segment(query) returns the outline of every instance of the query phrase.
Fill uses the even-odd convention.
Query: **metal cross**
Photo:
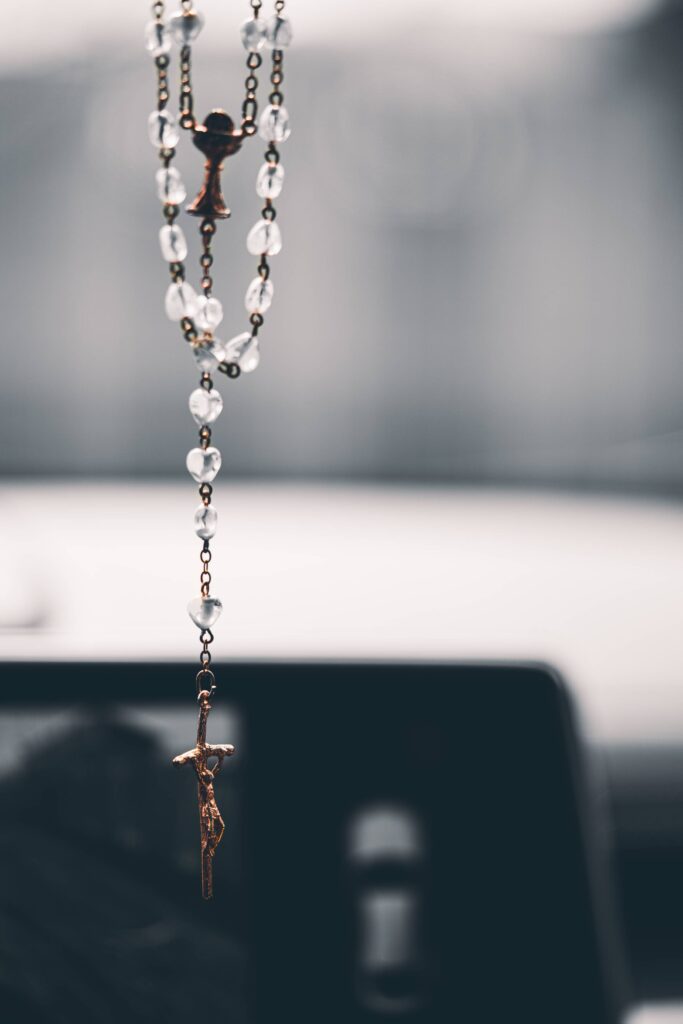
[[[203,125],[196,125],[193,132],[193,143],[206,156],[205,171],[205,178],[202,188],[194,200],[186,209],[191,215],[209,219],[225,219],[231,215],[222,195],[220,177],[224,159],[240,149],[244,137],[241,129],[235,129],[233,120],[222,109],[212,110],[206,118]]]
[[[202,894],[205,899],[211,899],[213,894],[213,857],[223,835],[225,826],[215,799],[213,783],[216,776],[222,768],[224,757],[233,755],[235,748],[229,744],[218,745],[206,743],[207,722],[211,707],[210,700],[211,690],[201,690],[198,697],[200,707],[197,734],[197,742],[195,748],[175,757],[172,763],[178,766],[192,763],[198,780],[198,799],[200,826],[201,854]],[[209,768],[208,762],[210,758],[217,758],[214,768]]]

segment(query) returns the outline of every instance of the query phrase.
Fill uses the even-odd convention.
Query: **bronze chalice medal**
[[[275,0],[273,16],[261,19],[262,0],[250,0],[251,15],[241,27],[241,39],[247,52],[245,90],[239,127],[223,109],[212,110],[201,124],[195,119],[191,73],[192,45],[203,27],[204,17],[186,0],[166,21],[163,1],[152,4],[152,20],[146,26],[145,44],[155,63],[157,78],[157,107],[149,116],[149,135],[162,163],[155,180],[166,223],[159,233],[161,253],[169,266],[171,281],[165,296],[165,311],[170,320],[178,323],[200,372],[199,385],[189,396],[189,411],[199,427],[199,443],[186,455],[187,470],[199,486],[200,503],[194,514],[194,529],[201,543],[200,595],[189,602],[188,614],[200,633],[199,670],[196,677],[199,718],[195,747],[173,759],[176,765],[191,764],[197,777],[201,854],[202,895],[207,900],[213,896],[212,861],[225,829],[214,791],[214,782],[225,758],[235,753],[232,745],[207,743],[207,725],[216,684],[210,648],[214,638],[212,630],[223,608],[219,599],[211,594],[211,540],[217,529],[217,513],[212,503],[213,483],[221,467],[221,453],[212,443],[212,427],[223,409],[222,397],[214,386],[213,375],[218,371],[233,380],[256,369],[260,360],[259,333],[273,297],[269,258],[280,253],[282,243],[273,202],[281,193],[284,176],[278,146],[290,136],[288,116],[283,100],[283,56],[292,36],[290,22],[283,14],[286,0]],[[222,303],[213,295],[212,242],[218,222],[231,216],[220,189],[223,163],[257,133],[268,146],[256,180],[256,194],[263,202],[261,216],[246,237],[247,251],[258,258],[257,274],[247,288],[244,300],[250,329],[223,343],[214,335],[223,318]],[[198,294],[186,279],[185,263],[188,248],[184,231],[176,221],[187,194],[181,175],[173,163],[182,128],[190,133],[194,144],[204,157],[204,183],[194,200],[184,209],[199,221],[201,289]],[[169,108],[169,70],[173,45],[179,47],[180,97],[178,118]],[[262,50],[270,51],[271,59],[269,102],[258,116],[257,73],[263,62]]]

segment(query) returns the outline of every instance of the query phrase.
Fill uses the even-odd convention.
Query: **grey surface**
[[[272,263],[277,296],[263,334],[263,362],[258,372],[234,385],[225,381],[224,464],[227,474],[552,481],[679,490],[683,464],[683,350],[680,345],[683,294],[677,284],[683,259],[680,13],[648,25],[590,37],[457,30],[436,41],[431,18],[366,38],[361,18],[344,47],[295,48],[287,62],[286,97],[295,130],[282,152],[288,179],[279,207],[285,249]],[[112,47],[80,59],[7,70],[0,91],[0,219],[4,241],[0,261],[3,344],[0,359],[0,473],[180,475],[193,426],[185,404],[195,376],[182,340],[161,311],[167,276],[156,242],[161,218],[153,181],[156,157],[146,138],[146,118],[154,100],[152,73],[145,51]],[[227,309],[224,338],[244,330],[242,296],[255,268],[243,241],[259,210],[252,186],[263,148],[258,141],[229,163],[224,189],[235,213],[217,242],[216,288]],[[219,101],[235,113],[243,75],[243,56],[231,35],[220,55],[196,46],[197,111]],[[187,139],[180,161],[190,187],[200,179],[198,162]]]

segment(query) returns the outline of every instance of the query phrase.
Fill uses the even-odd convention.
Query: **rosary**
[[[207,726],[215,684],[210,648],[213,638],[212,628],[223,610],[219,599],[210,595],[210,540],[216,532],[217,514],[212,504],[212,484],[221,467],[221,452],[211,444],[212,428],[224,405],[211,376],[217,370],[232,380],[257,368],[260,359],[259,332],[274,294],[268,257],[280,253],[282,244],[273,201],[281,192],[284,174],[277,145],[287,140],[290,133],[287,111],[283,104],[283,51],[292,40],[290,21],[282,15],[286,0],[275,0],[273,16],[265,22],[259,18],[262,0],[249,0],[253,15],[241,26],[241,38],[248,55],[240,128],[223,109],[213,109],[200,125],[194,117],[191,75],[191,47],[205,21],[188,0],[165,22],[163,1],[152,4],[153,19],[146,25],[145,44],[155,63],[157,75],[157,107],[148,118],[150,140],[157,149],[162,164],[156,175],[157,189],[166,222],[159,234],[162,257],[168,262],[171,279],[164,302],[168,319],[178,322],[200,372],[199,386],[189,397],[189,411],[199,427],[199,445],[191,449],[186,458],[187,471],[199,485],[200,504],[194,514],[194,529],[201,542],[200,596],[190,601],[187,613],[200,632],[200,667],[196,677],[199,708],[196,746],[173,759],[175,765],[191,764],[197,777],[200,830],[202,896],[209,900],[213,894],[213,859],[225,828],[214,794],[214,781],[226,757],[234,753],[233,745],[207,743]],[[259,258],[257,274],[248,287],[244,301],[251,329],[223,343],[213,335],[224,316],[221,302],[212,295],[212,243],[217,221],[230,217],[221,189],[221,172],[225,158],[238,152],[245,140],[257,133],[268,145],[256,179],[256,193],[264,202],[260,218],[247,235],[247,252]],[[172,163],[182,128],[191,132],[193,143],[205,158],[203,185],[195,198],[186,208],[187,213],[200,219],[201,257],[201,295],[185,280],[186,238],[176,219],[187,194],[182,178]],[[256,70],[261,66],[264,45],[272,52],[269,103],[258,118]],[[168,109],[170,52],[174,41],[180,49],[180,101],[178,118]]]

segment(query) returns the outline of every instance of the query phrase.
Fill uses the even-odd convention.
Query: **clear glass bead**
[[[277,255],[282,250],[282,240],[279,226],[273,221],[264,219],[258,221],[248,233],[246,245],[249,253],[253,255],[264,255],[272,256]]]
[[[265,34],[266,42],[269,48],[278,50],[287,48],[291,43],[293,36],[290,19],[275,15],[267,21],[265,28]]]
[[[204,16],[197,11],[192,9],[188,11],[179,11],[172,15],[169,21],[170,30],[174,40],[180,46],[184,46],[192,42],[199,34],[204,24]]]
[[[272,302],[274,289],[271,280],[263,280],[259,277],[253,279],[248,288],[245,297],[245,306],[248,313],[265,313],[269,308]]]
[[[256,190],[258,197],[265,199],[274,199],[279,196],[282,190],[284,179],[284,167],[280,164],[263,163],[258,173],[256,183]]]
[[[155,58],[166,54],[171,50],[172,41],[170,33],[167,27],[163,22],[154,20],[147,23],[145,30],[145,46],[150,55]]]
[[[160,229],[159,235],[162,257],[169,262],[178,262],[183,260],[187,257],[188,249],[186,239],[183,230],[179,225],[173,224],[167,224]]]
[[[184,201],[187,195],[187,191],[184,185],[180,172],[174,167],[162,168],[156,172],[156,179],[158,196],[162,203],[176,205]]]
[[[206,372],[211,373],[215,371],[219,363],[225,361],[225,352],[223,343],[216,339],[200,339],[192,345],[192,352],[198,367],[201,372]]]
[[[265,42],[265,25],[262,20],[255,18],[251,18],[243,22],[240,31],[242,42],[245,48],[248,52],[255,53],[262,49]]]
[[[179,321],[186,317],[192,319],[196,311],[196,294],[193,288],[186,281],[172,283],[168,288],[165,299],[165,308],[167,316],[173,321]]]
[[[204,540],[211,539],[215,534],[217,526],[217,513],[214,507],[210,505],[207,506],[201,505],[195,509],[194,518],[195,532],[199,538]]]
[[[201,426],[213,423],[221,413],[223,408],[223,402],[220,393],[215,389],[208,390],[200,386],[189,395],[189,409],[196,423]]]
[[[214,297],[208,297],[200,293],[197,298],[197,311],[195,317],[195,323],[200,330],[207,332],[212,332],[223,321],[223,308],[221,302]]]
[[[243,373],[249,373],[256,369],[260,361],[260,354],[258,338],[245,331],[229,341],[225,348],[227,362],[237,363]]]
[[[214,480],[221,467],[221,454],[217,448],[210,446],[205,449],[197,447],[190,450],[185,461],[188,471],[195,481],[199,483],[209,483]]]
[[[269,104],[264,109],[259,119],[259,124],[258,131],[262,139],[268,142],[280,143],[286,141],[291,134],[288,113],[285,107]]]
[[[166,109],[154,111],[149,115],[148,122],[148,126],[149,136],[151,143],[159,148],[174,148],[178,143],[180,135],[175,115]]]
[[[216,623],[222,611],[222,603],[218,598],[208,597],[198,597],[193,599],[188,603],[187,610],[190,617],[194,623],[200,630],[209,629]]]

